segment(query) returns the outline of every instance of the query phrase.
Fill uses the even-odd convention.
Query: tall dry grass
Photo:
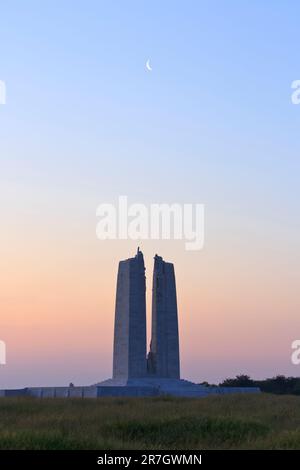
[[[0,399],[0,449],[122,449],[300,449],[300,397],[292,396],[261,395],[233,395],[191,399],[165,397],[149,398],[57,399],[5,398]]]

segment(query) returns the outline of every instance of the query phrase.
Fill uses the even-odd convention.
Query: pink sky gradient
[[[0,368],[1,387],[20,387],[30,385],[64,385],[72,381],[77,384],[90,384],[111,376],[115,290],[118,261],[135,254],[137,244],[132,241],[98,241],[94,234],[87,236],[87,230],[83,225],[69,241],[66,235],[59,243],[52,232],[42,225],[31,238],[26,234],[17,237],[1,250],[2,267],[0,307],[3,319],[1,334],[7,345],[7,365]],[[150,332],[153,256],[156,252],[175,263],[178,296],[182,377],[199,382],[205,380],[214,382],[239,373],[247,373],[256,378],[281,374],[298,375],[298,368],[290,363],[291,343],[296,338],[299,330],[299,299],[297,293],[297,279],[292,267],[297,263],[289,254],[289,247],[278,247],[272,241],[262,249],[257,243],[250,246],[238,239],[238,233],[230,238],[225,234],[209,239],[202,251],[190,252],[184,250],[184,243],[180,241],[144,242],[141,246],[145,256],[147,281],[148,339]]]

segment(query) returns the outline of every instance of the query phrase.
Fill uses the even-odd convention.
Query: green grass
[[[261,395],[238,395],[218,396],[196,399],[187,399],[166,397],[150,398],[58,399],[4,398],[0,399],[0,449],[122,449],[300,449],[300,397],[292,396]]]

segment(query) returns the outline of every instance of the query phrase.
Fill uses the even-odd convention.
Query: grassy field
[[[256,395],[217,396],[197,399],[180,399],[168,397],[154,398],[131,398],[73,399],[55,399],[0,398],[0,449],[121,449],[291,449],[300,449],[300,397],[292,396],[279,396],[262,394]]]

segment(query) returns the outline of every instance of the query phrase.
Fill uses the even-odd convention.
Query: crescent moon
[[[146,63],[146,67],[148,71],[152,71],[152,67],[150,65],[150,59],[148,59]]]

